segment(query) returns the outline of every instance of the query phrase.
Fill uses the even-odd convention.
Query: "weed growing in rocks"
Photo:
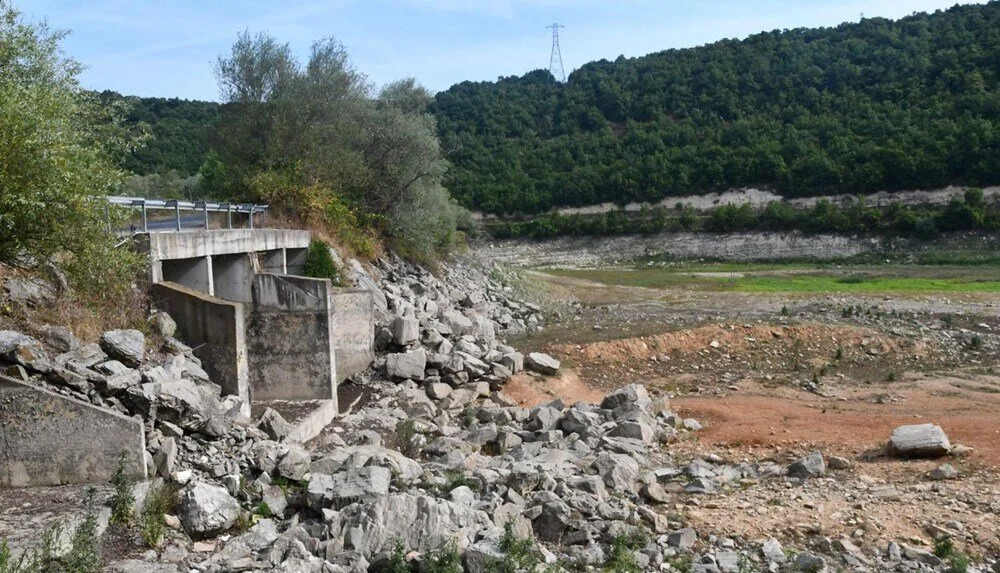
[[[175,504],[177,491],[173,485],[164,484],[158,487],[151,488],[143,506],[140,523],[140,534],[144,544],[152,549],[160,545],[165,529],[165,515],[172,510]]]
[[[440,547],[427,553],[421,567],[422,573],[463,573],[463,569],[461,556],[457,547],[453,542],[448,542]]]
[[[404,545],[400,540],[396,540],[387,563],[383,569],[383,573],[411,573],[411,568],[406,559],[406,553]]]
[[[970,561],[969,557],[963,553],[959,552],[956,552],[949,557],[950,573],[967,573]]]
[[[122,454],[119,458],[117,468],[111,480],[111,482],[114,487],[114,494],[111,500],[112,513],[109,520],[113,524],[118,524],[127,526],[133,523],[134,514],[135,498],[132,492],[132,480],[127,477],[126,472],[126,455]]]
[[[639,540],[622,535],[614,537],[610,549],[603,571],[606,573],[640,573],[641,571],[635,559],[634,552],[638,545]]]
[[[534,542],[530,537],[519,538],[514,531],[512,522],[508,522],[504,528],[504,534],[500,541],[499,546],[504,555],[503,559],[498,560],[487,570],[491,573],[525,573],[534,571],[539,564],[539,560],[534,552]]]
[[[416,439],[417,435],[415,424],[412,419],[401,420],[396,426],[393,440],[395,448],[404,455],[411,458],[415,458],[419,453],[419,446]]]

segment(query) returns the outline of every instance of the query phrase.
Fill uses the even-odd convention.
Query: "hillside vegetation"
[[[1000,2],[910,16],[898,21],[870,19],[833,28],[775,31],[690,49],[670,50],[641,57],[587,63],[559,85],[546,70],[484,83],[463,82],[436,96],[433,107],[443,144],[453,165],[444,183],[464,205],[495,214],[534,214],[559,206],[574,206],[606,202],[656,201],[670,196],[748,186],[771,188],[786,196],[928,188],[952,184],[982,186],[1000,181]]]

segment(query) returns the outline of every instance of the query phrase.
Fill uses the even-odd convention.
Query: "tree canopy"
[[[5,0],[0,0],[0,262],[25,267],[54,263],[69,271],[76,289],[110,300],[131,286],[135,267],[129,249],[115,249],[117,237],[107,232],[106,204],[94,198],[117,190],[124,174],[116,167],[135,146],[138,136],[123,128],[120,106],[102,106],[94,95],[81,89],[76,79],[82,67],[63,55],[58,44],[64,35],[44,25],[26,22]]]
[[[752,186],[770,188],[786,196],[928,188],[953,184],[983,186],[1000,182],[1000,1],[907,17],[896,22],[875,17],[833,28],[778,30],[694,48],[670,50],[641,57],[590,62],[573,73],[566,84],[557,83],[546,70],[489,82],[462,82],[437,95],[431,109],[438,119],[439,133],[453,166],[444,183],[464,205],[497,214],[536,214],[557,206],[575,206],[606,202],[657,201],[666,197]]]

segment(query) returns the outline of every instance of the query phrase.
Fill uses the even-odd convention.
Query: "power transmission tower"
[[[552,46],[549,70],[556,80],[564,84],[566,80],[560,49],[558,30],[565,27],[557,23],[545,27],[552,29]]]

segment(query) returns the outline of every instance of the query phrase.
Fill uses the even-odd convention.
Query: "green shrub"
[[[415,423],[412,419],[406,419],[397,423],[393,439],[394,445],[397,450],[404,455],[411,458],[418,456],[420,452]]]
[[[611,544],[610,548],[603,571],[606,573],[640,573],[641,571],[635,559],[634,550],[637,544],[635,540],[623,535],[619,535],[614,538]]]
[[[935,556],[944,559],[950,556],[954,553],[954,543],[950,537],[945,536],[940,538],[935,541],[933,552]]]
[[[331,280],[334,285],[339,286],[342,282],[340,270],[334,261],[330,253],[330,247],[325,241],[314,239],[310,243],[307,252],[305,267],[305,275],[314,278],[327,279]]]
[[[949,573],[967,573],[970,561],[969,557],[963,553],[959,552],[954,552],[949,559]]]
[[[422,573],[464,573],[460,554],[458,549],[454,542],[448,542],[440,547],[428,552],[425,556],[421,569]]]
[[[534,551],[534,541],[529,537],[520,539],[513,530],[513,521],[508,521],[504,528],[504,534],[499,543],[500,550],[504,553],[504,557],[492,563],[488,569],[489,573],[532,573],[539,564],[539,560]]]
[[[170,484],[164,484],[157,487],[152,487],[148,493],[142,509],[140,523],[140,536],[147,547],[154,548],[158,547],[163,537],[166,525],[165,517],[173,508],[176,502],[177,492],[176,487]]]
[[[110,518],[110,523],[123,525],[127,526],[132,524],[134,520],[135,499],[132,490],[133,481],[126,476],[126,454],[119,455],[117,468],[112,478],[111,482],[114,487],[114,492],[111,502],[112,512]]]

